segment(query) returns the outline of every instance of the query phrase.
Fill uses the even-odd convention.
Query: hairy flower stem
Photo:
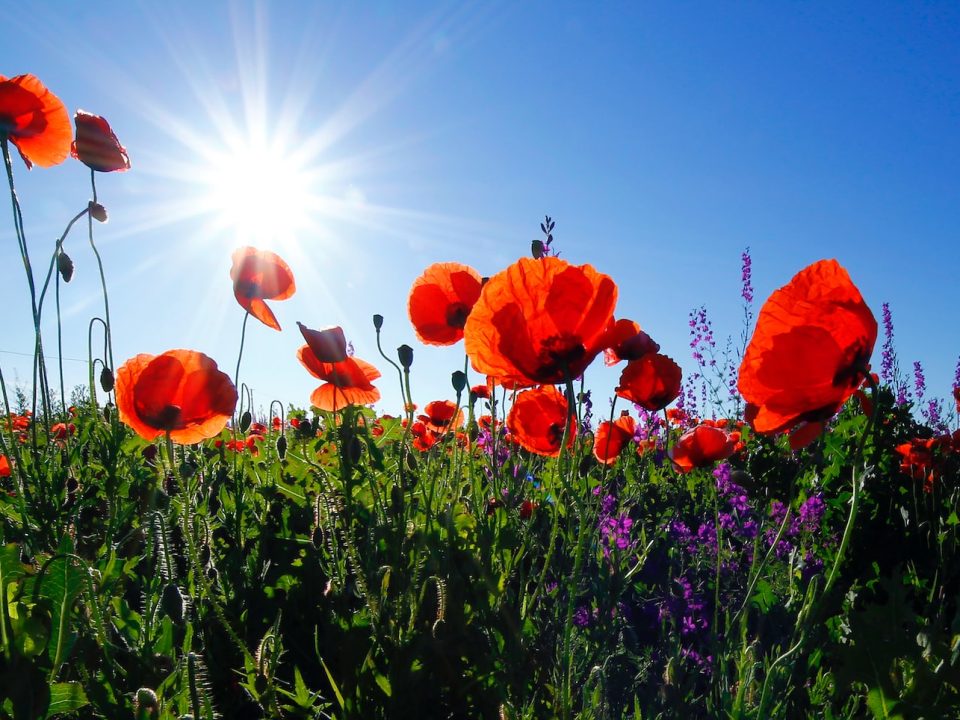
[[[89,243],[93,251],[97,261],[104,301],[106,333],[106,342],[108,350],[108,356],[111,372],[115,372],[115,367],[112,350],[112,327],[109,308],[108,294],[103,265],[101,257],[97,248],[94,242],[93,223],[93,217],[88,212],[88,233]],[[93,202],[97,204],[97,194],[95,180],[95,171],[91,169],[91,183],[93,198]]]
[[[9,141],[6,133],[1,133],[0,144],[5,164],[12,206],[15,230],[27,279],[31,302],[32,314],[35,332],[35,344],[32,397],[32,411],[36,418],[37,400],[37,390],[39,385],[46,426],[49,430],[50,407],[49,402],[49,391],[42,345],[40,309],[37,300],[36,289],[24,231],[22,214],[14,182],[12,160],[9,149]],[[36,446],[36,424],[31,425],[34,442]]]

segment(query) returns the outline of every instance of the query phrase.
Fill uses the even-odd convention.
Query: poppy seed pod
[[[102,204],[91,201],[88,204],[88,211],[91,217],[101,223],[106,223],[108,220],[108,214],[106,209]]]
[[[464,372],[459,370],[453,372],[451,378],[452,386],[456,393],[461,393],[466,386],[466,376]]]
[[[405,344],[397,348],[398,358],[403,368],[407,370],[412,366],[413,358],[413,348]]]
[[[74,271],[74,264],[71,258],[61,249],[57,256],[57,264],[58,270],[64,282],[69,283],[73,277]]]
[[[373,314],[373,324],[376,331],[379,331],[382,327],[384,320],[383,316],[379,314]]]

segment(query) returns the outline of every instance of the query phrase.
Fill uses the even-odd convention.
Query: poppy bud
[[[382,327],[384,319],[382,315],[378,314],[373,314],[373,323],[375,330],[379,331]]]
[[[71,258],[62,250],[60,250],[57,256],[57,262],[58,270],[64,282],[69,283],[73,277],[74,271],[74,264]]]
[[[103,414],[104,420],[108,422],[110,421],[111,410],[110,409],[110,405],[105,405],[102,412]]]
[[[171,582],[165,586],[161,597],[160,606],[163,612],[176,624],[180,624],[183,620],[185,609],[185,602],[181,590],[176,584]]]
[[[536,239],[531,242],[531,248],[532,256],[536,259],[541,259],[544,254],[544,243],[540,240]]]
[[[278,456],[282,461],[285,457],[287,446],[287,441],[285,436],[281,435],[278,439],[276,445]]]
[[[88,204],[88,211],[90,215],[100,223],[106,223],[108,220],[108,215],[104,206],[91,200]]]
[[[452,385],[456,393],[461,393],[466,386],[466,376],[464,372],[459,370],[453,372],[451,377]]]
[[[239,422],[239,428],[241,432],[246,432],[249,428],[251,424],[252,420],[252,416],[250,411],[245,411],[241,416]]]
[[[114,376],[110,368],[104,367],[101,372],[100,377],[100,384],[104,391],[108,393],[112,391],[114,387]]]
[[[397,350],[399,360],[403,368],[408,371],[411,366],[413,361],[413,348],[405,344],[400,346]]]
[[[141,688],[137,690],[134,702],[134,706],[135,716],[138,720],[147,718],[152,719],[158,717],[159,705],[158,699],[156,694],[151,688]]]

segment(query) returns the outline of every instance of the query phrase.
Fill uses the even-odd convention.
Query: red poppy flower
[[[35,164],[42,167],[50,167],[63,162],[69,153],[72,137],[69,115],[63,103],[53,94],[33,75],[26,74],[7,79],[0,74],[0,137],[5,136],[15,145],[28,169]]]
[[[76,137],[71,147],[71,155],[95,171],[104,172],[125,171],[130,169],[130,164],[126,149],[121,145],[106,119],[79,109],[75,115]]]
[[[617,286],[611,278],[598,272],[590,265],[574,266],[556,257],[545,257],[541,259],[523,258],[494,276],[484,285],[480,297],[469,316],[465,328],[465,348],[476,371],[494,376],[500,381],[511,380],[523,383],[555,383],[578,377],[604,347],[606,334],[613,324],[613,313],[617,297]]]
[[[478,272],[471,267],[453,262],[432,264],[414,281],[408,300],[408,313],[418,338],[424,343],[434,345],[451,345],[459,341],[464,335],[463,329],[471,310],[480,296],[482,281]]]
[[[657,353],[647,353],[640,358],[629,363],[622,372],[616,394],[650,411],[660,411],[676,399],[680,393],[682,378],[682,372],[679,366],[667,356]]]
[[[0,454],[0,477],[11,477],[11,467],[8,459],[6,455]]]
[[[411,427],[411,433],[413,437],[413,444],[414,448],[421,452],[425,452],[435,445],[440,438],[440,434],[431,429],[425,422],[417,421]]]
[[[471,400],[478,399],[489,399],[491,394],[489,385],[483,384],[485,385],[478,385],[472,386],[470,390]]]
[[[553,386],[549,385],[519,393],[507,417],[507,426],[514,440],[522,447],[536,454],[554,457],[559,456],[564,429],[568,414],[568,403],[563,393]],[[576,421],[571,417],[568,435],[568,447],[572,446],[576,431]]]
[[[129,360],[117,370],[115,389],[117,407],[120,419],[146,440],[152,440],[168,431],[173,441],[183,444],[194,444],[218,434],[224,427],[234,411],[238,397],[236,389],[229,377],[218,369],[216,362],[204,354],[189,350],[171,350],[157,356],[142,353]]]
[[[731,456],[735,448],[735,441],[723,430],[709,425],[701,424],[683,434],[669,451],[669,455],[678,472],[686,473],[695,468],[706,467]]]
[[[639,324],[631,320],[621,319],[616,321],[613,327],[607,334],[607,346],[604,351],[604,361],[607,366],[612,366],[623,360],[633,361],[648,353],[657,353],[660,349],[660,345],[651,339],[649,335],[641,330]]]
[[[381,373],[371,364],[358,358],[347,356],[340,362],[325,362],[320,360],[309,344],[301,347],[298,352],[298,358],[303,366],[315,377],[325,382],[311,394],[311,403],[319,409],[331,412],[335,412],[349,405],[366,405],[376,402],[380,399],[380,392],[372,385],[372,381],[380,377]]]
[[[258,250],[252,247],[243,247],[235,250],[232,256],[233,263],[230,274],[233,281],[235,296],[240,306],[267,326],[279,331],[281,328],[273,312],[263,300],[283,300],[292,296],[296,289],[294,278],[290,267],[278,256],[272,252]]]
[[[346,340],[342,328],[338,326],[332,326],[319,330],[313,330],[298,322],[297,324],[305,340],[317,359],[325,363],[336,363],[344,361],[348,357]]]
[[[605,421],[600,423],[595,434],[593,450],[594,457],[603,464],[613,464],[626,446],[633,439],[636,429],[636,422],[625,410],[619,418],[613,421]]]
[[[785,286],[774,292],[761,309],[755,330],[740,367],[738,387],[747,404],[745,418],[758,433],[782,432],[802,422],[821,422],[831,418],[860,385],[866,375],[877,335],[877,322],[844,268],[834,260],[822,260],[802,270]]]
[[[442,401],[434,401],[427,404],[424,413],[417,418],[433,431],[441,434],[460,427],[463,423],[463,414],[454,402],[447,400]]]

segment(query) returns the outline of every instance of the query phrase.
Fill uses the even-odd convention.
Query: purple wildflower
[[[880,376],[882,382],[887,385],[892,385],[895,378],[894,373],[896,360],[893,341],[894,335],[892,316],[889,303],[885,302],[882,305],[882,321],[884,333],[884,341],[882,349],[881,371]]]
[[[747,304],[752,303],[754,298],[754,292],[751,281],[752,279],[752,260],[749,246],[741,253],[742,267],[742,285],[741,296]]]
[[[922,366],[920,361],[915,361],[913,365],[914,373],[914,389],[916,393],[917,401],[920,402],[923,400],[926,390],[925,378]]]
[[[591,614],[589,608],[582,605],[575,610],[573,617],[573,621],[576,626],[581,628],[588,627],[591,623]]]

